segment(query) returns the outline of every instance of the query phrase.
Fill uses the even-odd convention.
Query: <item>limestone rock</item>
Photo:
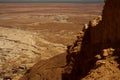
[[[101,52],[104,52],[102,53],[104,57],[107,57],[109,54],[107,49],[105,49]]]

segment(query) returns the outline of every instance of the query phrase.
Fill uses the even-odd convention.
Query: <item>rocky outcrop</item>
[[[88,23],[88,28],[84,30],[83,36],[81,35],[78,36],[78,38],[73,45],[68,48],[68,65],[65,69],[65,72],[63,73],[64,77],[64,80],[82,80],[80,79],[86,80],[95,79],[99,80],[104,79],[113,79],[113,77],[116,77],[115,80],[118,80],[120,71],[118,67],[119,67],[119,50],[120,46],[119,44],[120,38],[119,33],[120,35],[120,27],[119,29],[120,23],[119,24],[120,17],[119,9],[120,7],[120,1],[118,0],[106,0],[105,3],[104,9],[102,15],[102,17],[95,18],[94,20],[90,21],[89,25]],[[75,48],[79,48],[76,52]],[[110,68],[108,65],[108,64],[112,66]],[[112,76],[110,74],[117,74]],[[81,45],[77,45],[80,43],[81,43]],[[111,62],[111,61],[113,61],[112,65]],[[103,76],[101,75],[106,74]],[[99,67],[98,65],[99,62]],[[82,38],[82,42],[81,40]],[[113,67],[113,71],[112,69]],[[110,70],[112,71],[109,71]],[[86,76],[88,77],[85,77]]]
[[[120,35],[119,37],[120,31],[119,26],[120,26],[119,22],[120,14],[120,10],[119,12],[120,4],[119,6],[120,1],[118,0],[106,0],[106,5],[104,7],[103,13],[102,15],[103,19],[96,27],[92,28],[91,29],[91,38],[92,44],[96,44],[101,43],[103,44],[106,43],[110,44],[119,43],[120,39]]]
[[[99,16],[91,21],[90,21],[88,25],[86,24],[83,30],[77,35],[77,39],[72,45],[68,46],[66,60],[66,66],[62,67],[64,68],[64,70],[62,74],[62,80],[102,80],[106,79],[111,80],[118,80],[120,79],[119,75],[120,75],[120,54],[120,43],[119,45],[120,37],[120,27],[119,29],[120,23],[119,24],[120,18],[120,10],[119,12],[120,4],[119,6],[120,2],[119,0],[106,0],[102,15],[103,16]],[[40,80],[44,80],[40,78],[41,76],[41,74],[40,73],[39,78],[36,76],[31,77],[30,75],[34,74],[35,69],[36,71],[35,66],[34,66],[31,71],[24,76],[21,80],[35,80],[33,79]],[[56,79],[58,78],[50,79],[52,78],[44,78],[47,80],[57,80],[61,78]],[[42,71],[40,72],[48,73],[49,71],[46,72]],[[39,73],[40,70],[36,72],[36,74]],[[40,65],[39,63],[37,66]],[[59,73],[58,75],[60,75]]]

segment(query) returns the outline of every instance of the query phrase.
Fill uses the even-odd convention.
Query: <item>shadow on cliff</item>
[[[105,49],[112,48],[116,50],[113,52],[114,54],[110,56],[114,56],[118,57],[115,59],[120,65],[120,47],[117,41],[117,43],[110,42],[112,41],[109,39],[108,38],[104,44],[104,41],[100,43],[93,44],[92,42],[95,42],[90,40],[93,40],[90,38],[92,37],[96,37],[92,35],[91,37],[91,32],[92,31],[98,31],[99,29],[100,33],[102,29],[100,28],[103,24],[104,22],[101,21],[97,26],[93,27],[92,28],[90,24],[88,29],[86,29],[86,31],[84,33],[83,39],[81,43],[81,48],[80,46],[79,51],[75,52],[71,52],[73,51],[69,52],[68,50],[68,54],[66,58],[67,60],[67,65],[64,72],[63,72],[62,76],[62,80],[80,80],[86,76],[87,76],[91,69],[95,69],[95,67],[96,69],[95,64],[98,59],[95,56],[99,54],[100,55],[104,48]],[[77,39],[73,46],[71,46],[72,48],[79,47],[77,46],[79,45],[75,44],[79,42],[79,38],[78,41]],[[98,37],[101,38],[103,38],[101,37],[105,35],[103,35]],[[102,56],[102,59],[106,58]],[[119,67],[120,69],[120,66]]]
[[[119,47],[116,47],[114,52],[113,56],[115,56],[115,62],[116,60],[119,65],[118,66],[119,70],[120,68],[120,45]],[[116,44],[116,46],[118,46],[120,44]]]
[[[97,59],[95,57],[93,57],[97,54],[92,52],[92,48],[93,48],[91,44],[90,28],[89,28],[85,31],[81,45],[81,47],[79,51],[77,52],[72,52],[71,50],[71,54],[69,51],[67,57],[66,56],[67,61],[67,67],[65,69],[64,73],[62,75],[62,80],[79,80],[86,76],[91,69],[93,68],[95,63]],[[76,40],[76,41],[72,47],[73,48],[77,46],[76,44],[78,40]],[[100,51],[99,49],[98,53]]]

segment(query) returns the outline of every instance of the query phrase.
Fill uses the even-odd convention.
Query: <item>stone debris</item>
[[[95,18],[91,21],[90,21],[89,25],[92,27],[93,27],[97,26],[100,21],[102,21],[102,16],[97,16],[99,17]]]
[[[95,56],[97,59],[102,59],[101,54],[100,56],[99,54]]]
[[[105,49],[101,52],[103,52],[103,56],[102,54],[103,57],[107,57],[109,54],[107,49]]]

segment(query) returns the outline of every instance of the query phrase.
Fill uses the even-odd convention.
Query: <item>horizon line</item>
[[[21,1],[16,1],[18,2],[12,1],[8,2],[2,1],[0,1],[0,3],[105,3],[102,1],[94,1],[90,2],[92,1],[88,2],[78,1],[23,1],[25,2]]]

